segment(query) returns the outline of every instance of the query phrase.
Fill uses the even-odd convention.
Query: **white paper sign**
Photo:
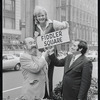
[[[70,41],[68,31],[68,29],[65,29],[61,30],[50,33],[40,36],[37,37],[37,44],[39,49],[42,48],[43,48],[56,45],[61,44],[67,42],[69,42]]]

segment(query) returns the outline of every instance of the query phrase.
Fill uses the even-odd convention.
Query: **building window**
[[[3,8],[4,10],[5,6],[4,3],[5,5],[5,0],[1,0],[4,2],[2,2]]]
[[[3,24],[2,22],[3,26],[4,27],[5,27],[4,23],[5,23],[4,17],[3,19]]]
[[[56,13],[56,19],[60,21],[60,8],[58,6],[56,11],[57,15]]]
[[[61,16],[61,21],[66,21],[66,17],[65,16]]]
[[[3,27],[9,29],[15,29],[15,0],[3,0]]]
[[[66,6],[66,0],[61,0],[61,4],[62,6]]]
[[[66,16],[66,7],[62,7],[61,10],[61,14],[62,16]]]
[[[66,20],[66,0],[57,0],[56,2],[56,6],[57,10],[56,8],[57,14],[57,20],[64,21]]]
[[[5,10],[14,11],[15,7],[15,1],[13,0],[4,0],[5,6]]]
[[[4,27],[8,29],[14,29],[15,27],[15,20],[13,18],[9,18],[5,17],[4,20],[5,18],[5,23]]]
[[[56,0],[56,7],[59,7],[60,5],[60,0]]]

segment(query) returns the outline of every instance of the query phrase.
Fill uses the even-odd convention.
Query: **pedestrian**
[[[54,20],[53,21],[48,18],[47,12],[45,8],[38,6],[36,6],[34,10],[35,25],[35,29],[34,36],[36,37],[40,36],[44,34],[48,34],[52,32],[67,28],[69,27],[69,24],[65,21],[61,22]],[[51,60],[47,58],[47,61],[49,66],[48,67],[48,71],[49,85],[49,91],[50,95],[49,98],[52,98],[53,90],[53,83],[52,79],[53,81],[53,76],[54,66]],[[57,50],[56,45],[54,51],[55,51],[55,55],[57,55]],[[44,48],[40,49],[39,49],[42,53],[44,50]]]
[[[85,41],[81,40],[77,40],[79,39],[72,41],[72,45],[70,49],[72,54],[68,54],[65,58],[59,60],[54,54],[53,50],[51,50],[49,54],[49,58],[53,60],[52,61],[55,66],[60,66],[58,67],[64,66],[63,85],[62,88],[63,100],[87,100],[87,94],[90,87],[92,74],[92,68],[93,66],[91,61],[87,59],[87,56],[86,58],[85,54],[88,48],[87,47],[87,43]]]
[[[48,65],[45,59],[45,52],[41,54],[40,52],[39,54],[37,47],[35,39],[34,39],[31,37],[27,37],[26,39],[25,37],[24,43],[24,47],[25,49],[23,54],[21,55],[20,60],[22,71],[22,73],[24,80],[22,88],[22,96],[19,98],[25,98],[20,100],[39,100],[44,99],[45,95],[45,88],[47,91],[46,93],[48,93],[47,95],[49,95],[48,78]]]

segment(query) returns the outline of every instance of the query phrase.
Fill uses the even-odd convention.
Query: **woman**
[[[44,34],[48,34],[52,32],[67,28],[69,27],[69,24],[65,21],[61,22],[54,20],[53,21],[48,18],[46,9],[42,7],[38,6],[36,6],[34,10],[35,25],[35,29],[34,36],[37,37]],[[49,97],[52,98],[52,94],[53,90],[52,92],[53,86],[52,78],[53,76],[54,66],[52,62],[53,61],[48,60],[49,68],[48,66],[48,71],[49,85],[49,93],[50,93]],[[55,56],[57,54],[57,50],[55,46]],[[44,49],[40,49],[41,53]]]

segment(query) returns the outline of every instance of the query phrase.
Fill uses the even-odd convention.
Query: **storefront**
[[[4,34],[3,37],[3,53],[7,52],[6,53],[8,52],[9,54],[9,51],[13,51],[11,52],[15,51],[13,52],[18,51],[22,51],[23,49],[21,42],[20,38],[21,40],[21,36],[19,35],[8,34]]]

